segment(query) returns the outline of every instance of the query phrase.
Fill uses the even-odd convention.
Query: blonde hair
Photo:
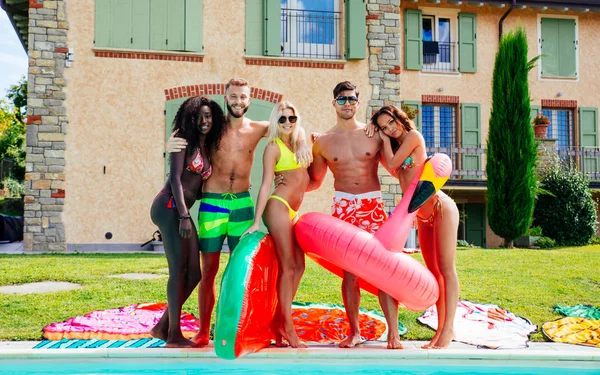
[[[267,133],[267,142],[271,143],[275,143],[275,139],[280,137],[279,125],[278,120],[282,116],[285,109],[290,109],[297,118],[296,125],[292,134],[292,143],[293,151],[295,151],[296,144],[301,127],[301,118],[297,109],[291,102],[287,101],[282,101],[275,106],[272,111],[270,116],[268,132]]]

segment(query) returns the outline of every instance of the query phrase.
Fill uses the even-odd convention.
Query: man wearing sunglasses
[[[359,92],[357,87],[348,81],[339,83],[334,89],[332,105],[335,109],[337,117],[335,126],[317,138],[313,146],[313,162],[309,168],[311,181],[307,190],[314,190],[320,186],[329,168],[333,172],[335,193],[332,208],[332,215],[374,234],[387,217],[382,199],[378,171],[382,142],[379,137],[370,137],[365,134],[366,125],[356,120],[356,114],[359,104]],[[345,271],[342,286],[342,294],[352,334],[340,343],[339,347],[353,347],[363,342],[360,336],[359,321],[360,290],[357,277]],[[380,291],[379,300],[388,324],[388,349],[402,349],[398,329],[398,303],[386,294]]]
[[[220,252],[226,236],[230,250],[234,250],[242,234],[252,225],[254,218],[254,206],[249,192],[251,180],[250,179],[255,150],[261,138],[265,137],[269,126],[269,121],[253,121],[245,117],[251,101],[251,94],[248,81],[235,77],[226,84],[225,93],[225,102],[227,109],[225,128],[218,149],[210,150],[210,159],[213,171],[211,176],[204,184],[198,220],[199,248],[201,252],[202,277],[198,291],[200,331],[192,340],[199,346],[208,344],[211,317],[215,302],[214,290],[216,277],[219,267]],[[312,154],[305,139],[305,132],[301,130],[298,137],[296,158],[301,165],[306,166],[312,161]],[[167,152],[172,153],[184,150],[187,144],[183,138],[176,137],[172,134],[166,146]]]

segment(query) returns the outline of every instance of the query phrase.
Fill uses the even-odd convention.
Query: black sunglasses
[[[287,116],[282,116],[278,119],[278,123],[281,124],[285,124],[289,119],[289,123],[293,124],[297,122],[297,116],[293,116],[285,117]]]
[[[351,105],[357,104],[358,98],[354,96],[338,96],[336,99],[336,101],[338,105],[343,105],[347,102],[346,101]]]

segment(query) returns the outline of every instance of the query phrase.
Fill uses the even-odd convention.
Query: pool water
[[[394,359],[390,361],[369,359],[327,360],[306,358],[297,360],[249,359],[230,361],[201,358],[127,358],[81,359],[64,358],[50,359],[30,359],[20,360],[0,360],[0,374],[47,375],[94,375],[107,374],[130,375],[205,375],[218,374],[271,375],[293,374],[298,375],[359,375],[481,375],[600,375],[600,362],[565,361],[477,360],[410,360]]]

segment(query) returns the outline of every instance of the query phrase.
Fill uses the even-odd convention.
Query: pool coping
[[[526,360],[561,361],[583,361],[597,364],[600,369],[600,348],[554,343],[529,343],[529,348],[515,349],[479,349],[474,346],[453,342],[449,348],[443,350],[423,349],[419,347],[426,342],[414,341],[403,341],[404,350],[387,350],[384,343],[366,343],[357,348],[347,349],[341,349],[333,345],[311,345],[306,349],[274,348],[267,348],[246,357],[246,359],[284,359],[291,360],[329,359],[333,360],[356,359],[370,360],[383,359],[387,361],[402,360],[422,360],[426,359],[445,360]],[[103,358],[195,358],[218,359],[211,344],[207,347],[195,349],[182,349],[150,348],[138,349],[119,348],[111,349],[107,348],[93,349],[32,349],[38,342],[5,342],[0,341],[0,360],[28,359]]]

